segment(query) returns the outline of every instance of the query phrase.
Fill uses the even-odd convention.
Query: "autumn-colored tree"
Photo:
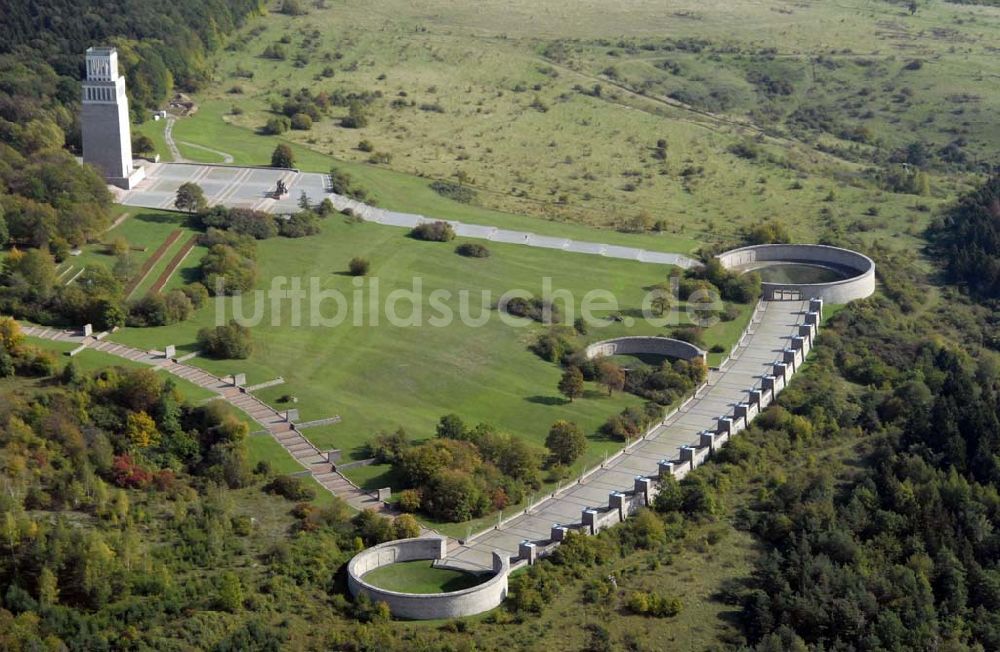
[[[141,411],[128,414],[126,421],[126,434],[133,449],[144,449],[149,448],[158,444],[160,440],[160,434],[157,429],[155,421],[145,412]]]
[[[614,391],[623,389],[625,381],[625,372],[620,366],[608,360],[604,360],[598,366],[598,376],[600,381],[608,390],[609,397]]]

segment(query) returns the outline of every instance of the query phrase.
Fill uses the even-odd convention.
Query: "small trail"
[[[173,138],[172,130],[176,120],[174,117],[168,115],[166,119],[166,125],[164,131],[164,138],[171,155],[173,162],[188,162],[180,153]]]
[[[183,145],[216,154],[222,157],[225,164],[232,164],[234,161],[234,157],[228,153],[201,145],[185,141],[178,141]]]
[[[177,145],[178,142],[186,146],[215,154],[223,158],[223,164],[230,164],[234,163],[234,157],[229,153],[186,141],[175,141],[172,132],[177,118],[168,115],[164,132],[164,138],[171,155],[173,162],[182,163],[187,163],[194,162],[182,156]]]

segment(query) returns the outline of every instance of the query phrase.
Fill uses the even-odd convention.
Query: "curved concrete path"
[[[497,227],[465,223],[453,220],[445,220],[451,224],[458,236],[504,243],[560,250],[575,253],[598,255],[647,263],[674,265],[684,269],[700,266],[700,261],[682,254],[651,251],[637,248],[534,234],[530,232],[501,229]],[[412,228],[422,223],[436,220],[421,215],[397,212],[378,208],[329,192],[328,196],[339,211],[348,208],[366,221],[398,227]]]
[[[810,304],[806,302],[762,302],[741,342],[729,360],[718,370],[710,371],[707,385],[700,389],[695,397],[646,436],[595,471],[491,530],[475,535],[463,544],[454,541],[448,556],[448,566],[478,571],[492,568],[492,554],[494,550],[517,557],[519,545],[524,540],[536,541],[549,540],[553,524],[579,523],[583,508],[607,507],[610,492],[632,490],[636,476],[657,476],[659,460],[677,460],[680,447],[699,444],[699,433],[708,429],[714,430],[719,417],[732,413],[734,405],[746,400],[750,389],[760,387],[762,376],[769,372],[773,363],[781,360],[782,351],[789,346],[791,338],[796,335]]]
[[[421,223],[436,220],[425,216],[382,209],[330,192],[331,183],[329,175],[284,169],[195,164],[180,162],[145,165],[147,177],[134,188],[121,194],[120,203],[127,205],[172,210],[177,188],[184,182],[195,182],[203,187],[209,204],[248,208],[275,213],[289,213],[297,211],[299,198],[303,192],[315,205],[328,197],[339,211],[348,208],[365,221],[410,229]],[[503,229],[487,225],[470,224],[449,219],[458,236],[504,243],[560,250],[576,253],[603,256],[649,263],[674,265],[686,269],[700,265],[699,261],[683,254],[652,251],[639,248],[541,235],[529,232]],[[288,196],[276,201],[271,194],[280,178],[289,188]],[[165,133],[174,158],[180,156],[170,134],[173,124],[169,118]]]
[[[158,370],[162,370],[215,393],[221,398],[244,412],[260,425],[322,486],[333,494],[340,497],[357,509],[371,508],[381,510],[383,505],[370,494],[360,489],[335,470],[322,453],[278,412],[246,391],[234,386],[231,382],[215,376],[199,368],[166,358],[162,352],[142,350],[90,336],[85,336],[76,331],[51,328],[21,322],[22,332],[26,335],[48,340],[71,342],[83,347],[136,362],[146,364]]]

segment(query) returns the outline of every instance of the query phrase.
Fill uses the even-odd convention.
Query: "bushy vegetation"
[[[249,357],[253,349],[253,343],[250,329],[233,320],[226,325],[210,328],[208,327],[198,330],[197,339],[202,351],[208,356],[223,359],[245,359]]]
[[[489,249],[485,246],[477,243],[464,243],[456,247],[456,253],[464,257],[479,258],[485,258],[489,257],[490,253]]]
[[[472,203],[476,198],[477,194],[474,189],[468,187],[457,183],[441,180],[430,183],[430,188],[440,195],[462,203]]]
[[[447,242],[455,239],[455,233],[453,227],[448,222],[440,221],[426,222],[416,225],[410,232],[410,236],[416,239],[420,240],[442,242]]]
[[[514,296],[498,303],[498,309],[512,316],[526,318],[540,323],[549,325],[559,323],[561,319],[561,314],[559,306],[536,296],[526,298],[521,296]]]
[[[315,490],[289,475],[269,478],[266,463],[253,468],[247,445],[248,427],[221,400],[198,405],[185,401],[168,378],[150,369],[107,368],[83,374],[70,363],[61,373],[35,365],[38,350],[25,344],[11,319],[0,318],[0,371],[9,355],[15,356],[17,371],[47,376],[45,389],[13,389],[8,380],[0,410],[0,455],[4,459],[2,509],[4,552],[0,557],[0,647],[6,650],[53,649],[87,650],[114,649],[130,641],[152,648],[191,647],[214,650],[275,650],[285,645],[317,603],[338,626],[319,635],[324,647],[340,648],[355,619],[387,621],[383,606],[349,603],[334,585],[334,575],[361,546],[420,532],[412,516],[393,520],[367,511],[355,516],[342,500],[329,497],[321,503],[276,501],[263,493],[273,491],[292,501],[308,500]],[[297,622],[270,617],[273,608],[286,613]]]
[[[403,431],[377,436],[372,450],[380,460],[392,463],[405,487],[405,508],[409,511],[420,510],[437,519],[454,522],[465,521],[521,501],[528,490],[536,490],[540,485],[539,472],[542,454],[524,440],[499,432],[487,423],[468,428],[458,415],[447,415],[441,418],[437,430],[437,437],[420,444],[411,444]]]

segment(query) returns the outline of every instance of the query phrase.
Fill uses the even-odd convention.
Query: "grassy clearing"
[[[195,231],[187,227],[187,217],[178,213],[137,207],[128,207],[123,210],[128,216],[122,223],[102,235],[101,242],[84,246],[79,256],[70,258],[68,262],[78,267],[100,265],[110,270],[114,268],[117,259],[110,252],[110,245],[116,238],[124,238],[130,246],[129,255],[135,270],[139,269],[173,231],[179,229],[183,231],[182,235],[157,263],[133,294],[133,298],[141,297],[155,281],[172,256]],[[196,247],[173,275],[166,288],[172,288],[197,279],[197,265],[205,251],[204,247]]]
[[[233,125],[224,102],[210,100],[205,102],[195,116],[177,122],[174,129],[175,137],[213,147],[233,155],[238,165],[267,165],[275,145],[282,142],[292,145],[298,168],[308,171],[327,172],[334,165],[349,172],[375,199],[380,207],[441,218],[512,229],[529,230],[538,234],[646,248],[655,251],[689,253],[699,245],[698,239],[671,233],[649,234],[633,234],[585,226],[574,222],[572,216],[548,215],[541,219],[457,202],[441,196],[430,189],[428,180],[419,176],[328,155],[300,142],[276,136],[253,135],[248,129]]]
[[[421,560],[394,564],[375,569],[364,576],[366,581],[380,588],[392,591],[423,594],[430,594],[454,591],[470,588],[484,582],[489,576],[481,576],[454,570],[433,567],[431,561]]]
[[[630,316],[638,311],[646,287],[667,279],[668,267],[509,245],[489,245],[493,255],[487,259],[467,259],[453,253],[454,244],[426,243],[409,239],[403,230],[368,224],[349,225],[337,218],[326,220],[321,235],[297,240],[277,239],[260,242],[261,289],[269,288],[271,279],[300,277],[305,288],[313,278],[323,290],[342,292],[347,303],[345,321],[336,327],[309,327],[309,306],[305,303],[301,326],[292,326],[287,300],[282,306],[278,325],[270,325],[271,314],[252,330],[256,351],[245,361],[216,361],[197,358],[191,362],[219,375],[243,371],[251,385],[282,376],[286,383],[260,391],[258,396],[273,405],[286,395],[296,396],[303,421],[341,415],[343,423],[306,431],[311,440],[322,448],[341,448],[348,459],[366,456],[364,445],[375,431],[404,426],[415,439],[430,435],[439,417],[453,411],[472,423],[485,421],[541,445],[550,423],[563,418],[578,422],[591,436],[591,447],[583,464],[592,464],[619,445],[595,434],[608,415],[640,402],[636,397],[617,393],[611,397],[595,385],[581,399],[569,404],[555,391],[561,368],[541,360],[527,349],[542,327],[523,321],[508,327],[491,308],[503,293],[518,288],[540,296],[547,276],[553,289],[567,289],[575,299],[576,315],[586,294],[597,287],[607,290],[617,301],[618,309],[596,307],[593,315],[603,318],[617,311]],[[380,310],[377,326],[365,314],[363,326],[353,326],[355,292],[372,299],[376,281],[380,298],[376,305],[384,305],[395,291],[412,290],[415,282],[422,284],[421,327],[393,325]],[[194,350],[197,329],[215,323],[216,302],[212,302],[186,323],[160,328],[122,330],[113,339],[140,347],[155,347],[171,341],[182,351]],[[627,334],[668,334],[668,330],[640,320],[633,324],[601,320],[587,335],[590,341]],[[348,259],[359,254],[372,260],[372,276],[361,290],[345,272]],[[450,292],[454,321],[438,328],[430,320],[443,314],[429,300],[433,290]],[[461,294],[466,293],[469,316],[486,315],[488,322],[481,327],[466,326],[459,318]],[[727,339],[725,332],[743,329],[737,320],[708,330],[709,338]],[[248,317],[264,306],[245,296],[241,313]],[[339,310],[330,300],[321,307],[327,320]],[[404,299],[395,311],[403,318],[411,316],[411,308]],[[233,300],[222,301],[226,315],[233,315]]]
[[[368,108],[369,125],[359,130],[339,126],[348,109],[339,107],[308,130],[288,132],[287,139],[300,145],[301,165],[313,167],[324,153],[338,158],[388,206],[450,217],[438,197],[410,197],[415,187],[427,195],[426,178],[462,178],[479,193],[477,205],[565,222],[614,227],[643,210],[664,221],[670,235],[715,242],[760,219],[782,218],[802,241],[845,232],[865,232],[865,239],[911,246],[930,209],[962,179],[938,151],[964,134],[984,134],[965,145],[968,160],[990,158],[997,149],[997,85],[984,82],[1000,73],[992,43],[1000,30],[1000,13],[994,8],[932,3],[910,16],[901,5],[866,2],[790,4],[784,0],[740,1],[709,6],[692,0],[663,4],[637,0],[620,5],[564,0],[477,3],[474,10],[440,0],[415,5],[404,0],[388,0],[376,6],[351,0],[298,17],[275,15],[252,25],[219,58],[217,85],[199,96],[203,111],[176,126],[183,139],[266,162],[274,138],[252,135],[271,117],[271,104],[304,87],[317,92],[380,93]],[[864,169],[912,143],[918,132],[933,156],[931,198],[882,192]],[[755,138],[759,154],[751,159],[733,153],[732,146]],[[289,55],[284,62],[262,58],[263,48],[280,42]],[[868,142],[845,141],[842,128],[865,128]],[[789,82],[777,95],[760,80],[763,75]],[[384,159],[378,168],[366,163],[373,155],[358,146],[363,139]],[[666,157],[654,156],[658,139],[667,140]],[[239,126],[239,137],[226,133],[220,122]],[[474,222],[479,209],[457,206]],[[639,236],[655,243],[663,236]]]
[[[173,158],[165,140],[164,134],[167,122],[166,120],[155,120],[149,119],[138,125],[133,125],[133,130],[138,133],[148,136],[152,141],[155,149],[155,153],[159,155],[161,161],[166,162],[172,161]]]

